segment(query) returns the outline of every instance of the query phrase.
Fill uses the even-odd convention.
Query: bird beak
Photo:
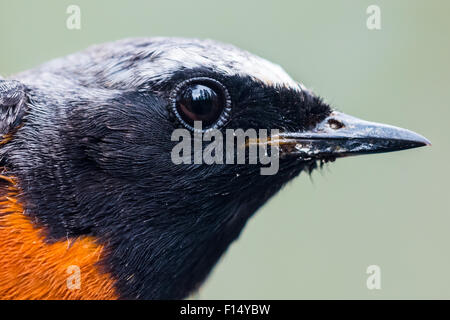
[[[431,145],[431,143],[424,137],[418,134],[408,130],[388,125],[365,121],[342,113],[335,111],[311,130],[300,132],[287,132],[279,134],[279,138],[278,142],[282,156],[293,155],[307,159],[331,159],[353,155],[379,153],[396,151]]]

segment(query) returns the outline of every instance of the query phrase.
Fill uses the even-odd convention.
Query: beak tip
[[[418,134],[415,135],[417,135],[417,139],[415,139],[415,143],[416,141],[419,145],[420,143],[420,147],[427,146],[432,146],[432,143],[426,138],[425,137]]]

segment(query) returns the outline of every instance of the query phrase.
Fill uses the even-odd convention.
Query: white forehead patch
[[[292,79],[280,66],[272,63],[267,60],[233,46],[209,40],[155,38],[155,58],[138,66],[140,76],[147,79],[162,80],[177,71],[185,69],[193,69],[205,67],[228,76],[238,75],[243,76],[248,76],[267,85],[276,86],[288,87],[293,89],[300,90],[299,84]]]

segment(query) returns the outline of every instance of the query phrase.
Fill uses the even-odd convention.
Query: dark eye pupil
[[[215,122],[220,116],[224,106],[223,96],[216,91],[209,87],[201,84],[191,84],[180,93],[177,100],[177,108],[180,115],[188,124],[193,125],[194,121],[202,121],[203,126],[209,126]]]
[[[201,117],[207,116],[219,103],[219,99],[216,93],[212,89],[202,85],[195,85],[191,88],[186,89],[183,94],[182,99],[180,103],[184,105],[189,111],[198,116]]]

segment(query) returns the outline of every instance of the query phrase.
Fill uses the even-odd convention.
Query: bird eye
[[[172,109],[179,121],[185,126],[194,131],[194,121],[201,121],[203,130],[220,127],[227,121],[231,108],[231,102],[226,88],[219,82],[213,79],[207,78],[195,78],[184,81],[177,86],[173,94],[173,104]]]

